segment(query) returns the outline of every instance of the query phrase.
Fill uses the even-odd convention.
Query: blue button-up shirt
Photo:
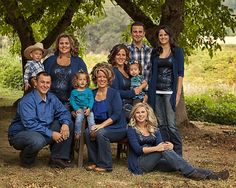
[[[59,120],[60,124],[67,124],[68,126],[72,124],[71,117],[70,113],[59,100],[56,96],[48,92],[46,96],[45,102],[41,97],[36,89],[31,92],[23,97],[19,103],[17,109],[17,113],[9,128],[8,133],[9,137],[16,135],[18,132],[28,130],[35,131],[40,133],[45,136],[52,137],[52,131],[50,128],[52,123],[55,119]]]

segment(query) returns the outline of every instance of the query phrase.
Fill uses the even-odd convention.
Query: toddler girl
[[[86,116],[88,124],[89,130],[91,130],[91,126],[95,125],[94,119],[94,115],[92,111],[91,112],[93,105],[94,101],[94,97],[92,91],[88,86],[90,81],[88,73],[82,70],[79,70],[75,75],[72,81],[73,87],[76,88],[72,90],[70,97],[70,103],[72,107],[76,114],[75,129],[75,139],[79,141],[82,124],[82,122],[85,116]]]

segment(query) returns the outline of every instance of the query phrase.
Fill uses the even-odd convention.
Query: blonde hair
[[[147,113],[146,125],[149,132],[149,134],[150,132],[153,136],[155,132],[156,132],[158,123],[157,124],[157,119],[152,108],[146,103],[137,103],[132,109],[130,115],[130,119],[129,126],[133,127],[134,128],[135,128],[138,133],[141,133],[139,129],[135,118],[135,114],[137,110],[138,109],[142,107],[144,107]]]
[[[94,84],[97,85],[97,76],[99,71],[102,71],[105,75],[108,81],[108,85],[111,85],[113,78],[114,80],[115,75],[112,69],[112,66],[109,64],[105,62],[101,62],[103,63],[99,63],[94,66],[91,72],[91,78]]]
[[[86,87],[88,87],[90,83],[90,79],[89,75],[86,71],[80,70],[74,75],[74,76],[72,80],[72,84],[74,88],[79,88],[78,80],[80,75],[84,74],[86,77],[87,82]]]

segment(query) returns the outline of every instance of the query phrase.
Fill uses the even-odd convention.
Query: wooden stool
[[[123,139],[117,142],[117,160],[120,160],[121,153],[125,153],[126,155],[127,156],[128,156],[128,152],[129,148],[128,139],[126,138]]]
[[[79,168],[83,167],[83,160],[84,146],[85,142],[83,141],[86,139],[84,139],[86,124],[87,126],[87,121],[85,117],[82,123],[80,138],[79,148],[78,159],[78,164],[77,162],[78,167],[81,167]]]

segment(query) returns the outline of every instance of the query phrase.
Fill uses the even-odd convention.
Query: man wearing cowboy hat
[[[24,55],[28,60],[24,68],[25,69],[24,74],[24,90],[28,92],[34,88],[34,84],[35,76],[40,72],[44,71],[44,67],[42,63],[41,64],[41,59],[45,57],[47,55],[47,51],[44,48],[42,43],[37,42],[37,43],[28,47],[24,50]]]

